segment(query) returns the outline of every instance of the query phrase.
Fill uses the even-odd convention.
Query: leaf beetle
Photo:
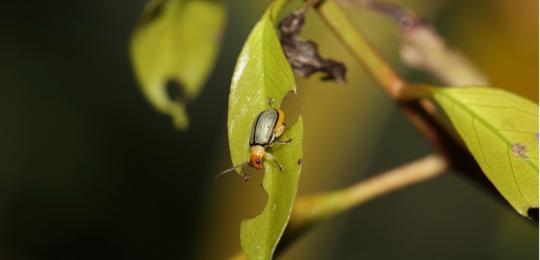
[[[262,169],[264,160],[272,161],[278,166],[281,172],[283,167],[267,149],[277,145],[286,144],[290,143],[292,139],[285,141],[276,140],[285,132],[286,125],[284,121],[285,117],[284,113],[281,109],[268,108],[260,113],[254,121],[252,127],[249,140],[250,152],[250,156],[249,160],[239,165],[237,165],[218,174],[215,178],[216,179],[220,176],[237,168],[248,165],[256,169]],[[242,174],[244,180],[249,180],[249,175]]]

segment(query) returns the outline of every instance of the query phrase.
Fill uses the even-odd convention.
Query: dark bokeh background
[[[215,82],[227,82],[234,63],[232,56],[220,64],[223,72],[209,82],[217,87],[207,88],[199,100],[189,108],[192,116],[192,127],[184,133],[177,132],[167,118],[158,114],[150,107],[136,87],[128,57],[127,44],[131,30],[145,1],[98,1],[28,2],[12,1],[4,5],[1,18],[0,67],[2,91],[0,95],[1,140],[0,195],[0,254],[3,259],[181,259],[191,255],[204,188],[208,183],[208,161],[216,147],[217,138],[225,129],[227,85]],[[211,110],[204,104],[211,104]]]
[[[130,67],[127,46],[130,33],[145,1],[72,1],[48,2],[11,1],[3,4],[0,22],[0,259],[151,259],[222,258],[238,250],[237,233],[239,219],[249,216],[242,209],[252,203],[242,200],[254,191],[262,197],[256,178],[249,185],[230,177],[216,184],[211,181],[216,172],[228,165],[226,142],[226,117],[228,86],[237,55],[250,28],[264,8],[265,2],[229,1],[228,8],[231,13],[225,38],[215,70],[198,99],[187,108],[191,118],[190,128],[184,132],[175,131],[170,120],[152,109],[138,90]],[[451,175],[387,196],[329,222],[308,235],[285,256],[291,259],[392,259],[396,258],[417,259],[538,259],[537,226],[529,223],[471,182]],[[306,127],[306,152],[307,160],[300,191],[309,192],[339,187],[428,153],[430,148],[365,76],[354,77],[348,87],[317,85],[312,81],[299,81]],[[538,67],[538,2],[526,1],[520,7],[512,1],[418,1],[409,1],[412,7],[430,14],[452,45],[460,46],[496,84],[537,101]],[[371,142],[346,128],[327,129],[320,125],[340,118],[359,131],[378,132]],[[339,161],[324,161],[320,174],[315,172],[317,158],[330,158],[329,151],[319,151],[321,145],[347,154],[341,158],[351,163],[339,169]],[[351,92],[373,98],[371,107],[359,100],[327,100],[330,94],[350,96]],[[364,117],[335,110],[348,105],[373,115]],[[381,45],[393,63],[398,64],[395,45]],[[395,30],[379,36],[371,30],[376,39],[396,42]],[[323,50],[335,49],[333,39],[320,39]],[[320,23],[314,22],[306,34],[317,35]],[[332,138],[332,130],[346,135],[343,139]],[[351,71],[361,71],[353,64],[348,64]],[[408,76],[416,76],[401,67]]]

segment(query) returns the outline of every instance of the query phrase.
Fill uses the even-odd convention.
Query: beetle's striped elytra
[[[281,109],[268,108],[260,113],[256,118],[253,123],[249,139],[250,153],[249,161],[233,167],[217,175],[216,178],[223,174],[233,170],[239,167],[243,167],[248,165],[256,169],[263,169],[264,160],[272,161],[278,166],[281,172],[283,167],[281,165],[273,156],[272,154],[266,151],[266,149],[275,145],[290,143],[293,140],[281,141],[275,140],[278,138],[284,133],[286,126],[284,121],[285,117],[284,113]],[[249,179],[248,175],[243,175],[245,180]]]

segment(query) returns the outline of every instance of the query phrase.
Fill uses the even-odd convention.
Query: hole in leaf
[[[174,80],[168,80],[165,86],[167,95],[169,99],[169,100],[186,104],[188,99],[186,95],[185,90],[184,92],[182,86],[178,81]]]
[[[285,122],[287,126],[290,126],[296,122],[300,113],[299,102],[299,98],[295,93],[291,92],[289,92],[283,99],[281,102],[280,108],[285,114]]]

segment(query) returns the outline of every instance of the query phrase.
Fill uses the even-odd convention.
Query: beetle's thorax
[[[263,158],[266,152],[264,147],[260,145],[255,145],[250,147],[250,166],[251,166],[257,169],[262,169],[263,167]]]

